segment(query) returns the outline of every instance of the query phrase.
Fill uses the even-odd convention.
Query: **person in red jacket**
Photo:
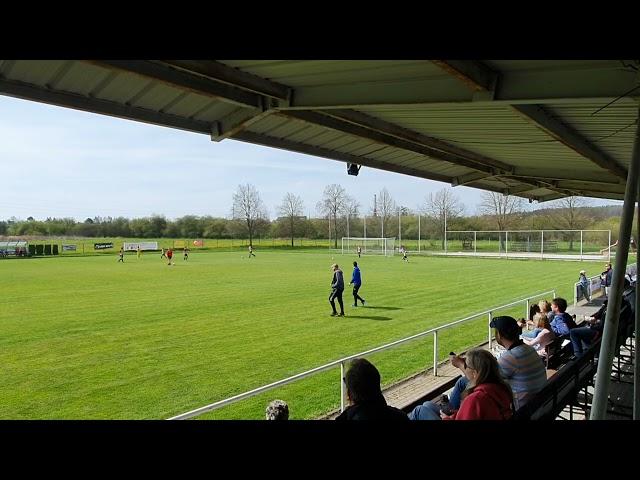
[[[469,351],[465,359],[465,367],[466,375],[470,382],[467,388],[462,394],[463,399],[459,410],[455,411],[450,415],[441,412],[441,418],[445,420],[507,420],[513,415],[513,393],[508,383],[502,378],[497,360],[488,350],[476,348]]]

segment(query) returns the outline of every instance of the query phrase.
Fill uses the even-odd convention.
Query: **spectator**
[[[566,313],[567,303],[565,299],[559,297],[554,299],[551,304],[554,317],[550,324],[553,331],[557,336],[568,336],[570,330],[577,327],[577,326],[570,314]]]
[[[287,403],[281,400],[274,400],[266,407],[266,420],[289,420],[289,409]]]
[[[605,296],[609,297],[608,296],[612,281],[612,276],[613,270],[610,262],[605,265],[605,270],[601,274],[601,283],[605,290]]]
[[[589,288],[590,284],[589,280],[586,276],[586,271],[582,269],[579,273],[579,289],[581,290],[582,294],[587,301],[588,303],[590,300],[590,293]]]
[[[496,341],[506,349],[497,359],[502,376],[510,386],[514,396],[514,404],[516,409],[520,408],[545,386],[547,380],[545,368],[534,348],[525,344],[518,338],[521,331],[514,318],[506,316],[494,318],[489,325],[496,330]],[[461,370],[463,375],[456,383],[453,389],[447,406],[454,410],[459,409],[461,405],[461,395],[469,383],[466,367],[466,358],[454,355],[451,358],[452,364]],[[417,407],[408,415],[411,420],[431,420],[437,417],[441,408],[436,402],[428,401]]]
[[[524,343],[533,347],[541,357],[546,356],[545,347],[554,341],[556,337],[551,328],[550,323],[546,315],[542,314],[537,314],[534,318],[536,325],[536,334],[534,338],[526,337],[524,333],[521,335]]]
[[[332,311],[331,316],[344,316],[344,307],[343,303],[342,294],[344,290],[344,284],[343,273],[339,268],[338,264],[333,264],[332,267],[333,274],[331,286],[332,290],[329,297],[329,301],[332,307]],[[338,314],[336,309],[335,302],[337,298],[340,308],[340,314]]]
[[[462,396],[462,402],[459,410],[453,412],[449,415],[441,412],[441,418],[448,420],[507,420],[513,415],[513,393],[508,383],[502,378],[497,360],[490,352],[480,348],[475,348],[468,352],[464,365],[469,382]]]
[[[407,421],[408,419],[405,413],[398,409],[387,405],[380,387],[381,376],[375,366],[365,359],[359,358],[352,362],[344,380],[346,385],[348,398],[351,405],[335,419],[340,421],[349,420],[374,420],[397,421]]]
[[[531,326],[535,329],[534,319],[535,315],[541,311],[539,304],[532,304],[529,309],[529,318],[525,321],[524,317],[518,321],[518,325],[522,328],[527,328],[527,329]],[[527,332],[522,334],[524,336],[528,336],[532,338],[536,336],[531,332]]]
[[[546,314],[550,322],[552,321],[555,315],[553,313],[551,304],[546,300],[542,300],[538,303],[541,312]]]

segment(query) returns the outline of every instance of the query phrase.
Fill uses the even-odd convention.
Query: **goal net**
[[[357,254],[358,248],[360,248],[362,254],[378,254],[388,256],[394,255],[395,251],[395,237],[383,238],[344,237],[342,237],[342,254],[349,253]]]

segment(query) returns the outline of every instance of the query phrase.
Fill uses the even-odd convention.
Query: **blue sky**
[[[79,220],[96,216],[116,216],[137,217],[159,214],[174,218],[189,214],[229,217],[233,194],[241,182],[256,185],[272,219],[277,216],[277,208],[286,192],[291,192],[303,198],[306,214],[316,215],[316,206],[326,185],[337,182],[361,203],[361,211],[369,211],[374,195],[385,186],[398,204],[414,209],[424,201],[425,196],[444,188],[446,184],[363,167],[358,177],[347,176],[345,163],[229,140],[217,143],[211,141],[208,136],[11,98],[0,95],[0,164],[2,168],[0,195],[0,220],[15,216],[19,218],[73,217]],[[454,192],[464,204],[467,214],[475,213],[482,191],[458,186]],[[592,200],[592,205],[617,204],[622,202]]]

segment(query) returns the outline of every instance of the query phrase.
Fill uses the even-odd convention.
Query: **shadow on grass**
[[[401,307],[394,307],[374,306],[370,306],[366,305],[364,306],[359,306],[358,308],[372,309],[389,310],[399,310],[403,308]]]
[[[381,321],[385,321],[392,320],[392,318],[391,317],[381,316],[374,316],[354,315],[347,315],[343,318],[349,319],[354,318],[359,319],[363,319]]]

